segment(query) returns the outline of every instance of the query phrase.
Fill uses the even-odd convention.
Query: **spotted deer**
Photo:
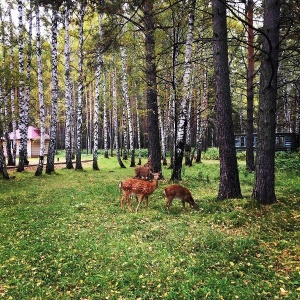
[[[153,181],[147,181],[139,179],[132,178],[124,180],[120,182],[119,187],[120,187],[122,191],[122,195],[120,201],[121,209],[123,209],[123,202],[125,198],[129,210],[132,211],[130,200],[130,196],[132,195],[139,196],[137,208],[136,206],[136,212],[137,212],[140,206],[140,205],[144,198],[146,199],[146,205],[148,208],[148,196],[149,196],[155,191],[158,186],[158,179],[160,175],[160,171],[159,173],[154,173],[153,176]]]

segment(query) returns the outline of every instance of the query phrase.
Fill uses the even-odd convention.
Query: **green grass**
[[[55,174],[35,177],[33,170],[20,173],[11,173],[15,178],[8,181],[0,180],[0,220],[0,298],[9,299],[201,299],[299,299],[300,293],[299,230],[300,226],[299,211],[300,189],[299,158],[277,158],[276,191],[279,202],[271,206],[262,206],[251,199],[253,175],[246,170],[244,161],[240,162],[240,178],[244,199],[216,200],[219,176],[218,161],[208,160],[183,169],[183,184],[190,189],[199,206],[199,211],[189,210],[183,213],[180,201],[173,201],[169,215],[166,210],[162,190],[170,183],[160,181],[158,190],[150,197],[148,210],[142,205],[139,213],[130,213],[127,209],[121,210],[119,200],[121,195],[118,186],[120,180],[133,176],[133,169],[129,167],[129,161],[125,162],[127,169],[120,169],[115,158],[105,159],[101,156],[99,160],[100,171],[93,171],[90,163],[84,166],[84,171],[57,169]],[[166,168],[162,171],[165,179],[169,179],[172,171]]]

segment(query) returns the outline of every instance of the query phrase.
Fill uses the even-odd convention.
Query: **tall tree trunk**
[[[17,143],[17,139],[16,134],[17,126],[15,110],[15,91],[14,87],[11,87],[10,93],[11,107],[12,128],[13,135],[12,148],[12,158],[11,165],[16,165],[16,159]],[[13,39],[14,35],[13,28],[12,23],[13,25],[12,14],[12,1],[10,0],[8,3],[9,10],[8,11],[9,17],[9,21],[11,25],[10,28],[10,43],[11,41],[10,50],[10,71],[13,72],[14,66],[14,52]]]
[[[76,148],[76,164],[75,169],[82,169],[81,155],[82,147],[82,123],[83,123],[82,119],[83,117],[82,113],[83,101],[83,31],[84,17],[86,5],[87,4],[84,0],[81,4],[80,12],[79,31],[79,50],[78,48],[79,54],[78,52],[79,58],[79,68],[78,91],[77,114],[77,125]]]
[[[193,42],[194,22],[194,13],[196,1],[192,0],[187,3],[191,6],[189,7],[188,22],[188,31],[186,40],[185,57],[184,73],[183,82],[183,86],[182,99],[180,108],[179,117],[177,128],[176,144],[175,149],[175,157],[173,171],[171,177],[172,180],[182,180],[181,174],[182,166],[182,162],[184,154],[184,150],[186,141],[186,134],[188,118],[189,91],[190,87],[191,77],[191,69],[192,47]]]
[[[157,100],[158,102],[158,110],[159,124],[161,140],[161,151],[162,155],[163,165],[167,165],[166,154],[166,134],[164,122],[162,112],[163,111],[161,107],[161,103],[158,96]]]
[[[280,1],[276,0],[264,0],[264,25],[263,48],[261,64],[260,84],[259,103],[258,128],[257,141],[257,151],[255,173],[255,179],[253,193],[253,197],[263,204],[271,204],[276,202],[275,187],[275,140],[276,118],[277,84],[279,45],[280,11]]]
[[[18,47],[19,53],[19,129],[20,135],[19,158],[19,162],[17,171],[20,172],[24,171],[24,166],[27,162],[27,139],[28,133],[27,128],[28,128],[26,112],[26,106],[24,94],[25,85],[24,80],[25,75],[24,72],[24,49],[23,26],[23,5],[22,0],[18,0],[18,29],[19,39],[18,43],[19,43]]]
[[[136,97],[135,101],[136,113],[136,119],[137,135],[138,151],[138,155],[139,159],[138,161],[138,165],[141,165],[141,137],[140,120],[139,110],[138,99],[138,92],[136,88]],[[136,87],[136,84],[135,85]]]
[[[130,105],[129,92],[127,80],[126,56],[126,51],[123,45],[120,49],[121,54],[122,68],[123,74],[122,81],[122,85],[123,93],[125,104],[125,108],[127,113],[126,115],[129,132],[129,136],[130,154],[131,160],[130,167],[135,167],[135,158],[134,139],[133,128],[131,114],[131,109]]]
[[[246,17],[248,24],[248,54],[247,59],[248,59],[247,82],[247,115],[246,138],[246,168],[251,171],[254,171],[255,167],[254,162],[254,136],[253,113],[254,89],[254,65],[255,61],[254,46],[254,37],[253,22],[253,18],[254,0],[248,0],[246,8]]]
[[[144,9],[144,24],[146,60],[146,92],[148,116],[147,122],[148,144],[148,154],[151,158],[155,172],[161,171],[161,149],[159,135],[158,113],[157,96],[156,66],[155,57],[155,39],[154,35],[155,31],[155,25],[153,7],[154,0],[146,0],[143,7]]]
[[[44,99],[43,82],[42,73],[43,75],[42,60],[42,53],[41,40],[40,19],[39,6],[37,2],[36,7],[36,31],[37,53],[37,61],[38,67],[37,65],[38,85],[39,108],[40,124],[40,133],[41,131],[40,137],[41,135],[40,142],[40,146],[39,161],[37,169],[35,173],[36,176],[42,175],[44,162],[45,144],[45,116]]]
[[[242,197],[241,193],[236,155],[234,134],[233,129],[232,112],[230,90],[228,58],[227,32],[226,13],[226,1],[212,0],[213,26],[213,40],[214,62],[214,69],[215,85],[216,99],[217,121],[218,136],[220,163],[220,181],[218,199],[237,198],[241,198]]]
[[[8,112],[8,99],[7,95],[3,95],[3,86],[6,86],[8,82],[7,83],[7,79],[4,75],[3,81],[0,84],[0,109],[3,109],[4,115],[3,130],[3,138],[5,139],[6,143],[6,153],[8,161],[8,165],[13,165],[13,160],[10,143],[9,133],[9,129],[7,120],[9,119]],[[5,25],[3,19],[2,11],[0,9],[1,24],[2,46],[2,66],[4,67],[6,63],[6,48],[7,48],[5,40],[6,38],[5,29]],[[0,135],[0,138],[2,138],[2,135]]]
[[[93,156],[93,169],[95,170],[99,170],[98,161],[98,151],[99,129],[99,112],[100,94],[101,72],[102,62],[102,58],[101,49],[98,49],[97,56],[96,80],[96,92],[94,104],[94,135]],[[102,23],[103,15],[101,12],[99,15],[99,36],[101,40],[102,34]],[[106,116],[106,112],[102,113],[105,114],[105,118]]]
[[[51,28],[52,35],[51,46],[51,75],[52,79],[51,96],[52,107],[51,112],[50,135],[50,139],[47,158],[46,173],[51,174],[55,169],[54,164],[56,148],[57,123],[58,103],[58,83],[57,58],[58,54],[57,47],[57,42],[58,20],[58,6],[54,4],[52,7]]]
[[[112,77],[112,81],[113,99],[113,119],[114,125],[115,143],[116,153],[118,162],[120,167],[122,168],[126,168],[121,159],[121,155],[119,145],[119,131],[118,122],[117,103],[117,98],[116,81],[115,70],[114,73]]]
[[[70,55],[69,35],[70,13],[70,7],[68,2],[66,6],[65,17],[65,34],[64,45],[65,67],[65,94],[66,110],[65,141],[66,169],[73,169],[72,154],[72,141],[71,137],[72,137],[71,121],[72,115],[72,91],[71,80]]]
[[[106,80],[104,75],[103,82],[103,132],[104,138],[103,136],[104,142],[104,157],[107,158],[109,157],[108,152],[108,135],[109,131],[108,118],[107,104],[106,93]],[[112,138],[111,139],[112,141]]]

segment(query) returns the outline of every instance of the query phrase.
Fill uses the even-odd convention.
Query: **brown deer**
[[[132,211],[130,200],[130,196],[132,195],[139,196],[137,208],[136,206],[136,212],[137,212],[143,199],[145,198],[146,200],[146,205],[148,208],[148,196],[150,196],[155,190],[158,186],[158,179],[160,175],[160,171],[159,173],[154,173],[153,176],[153,181],[147,181],[139,179],[131,178],[120,182],[119,186],[122,190],[122,196],[120,200],[121,208],[122,210],[123,208],[123,202],[125,198],[129,210]]]
[[[143,166],[139,166],[134,169],[135,174],[134,178],[147,180],[151,180],[154,170],[153,165],[151,161],[151,156],[149,156],[148,159],[147,163]]]
[[[164,193],[167,199],[166,206],[169,213],[170,207],[170,206],[174,198],[178,198],[181,200],[183,207],[184,211],[185,209],[185,202],[189,203],[190,205],[190,207],[192,207],[197,210],[199,209],[198,205],[197,204],[194,200],[192,196],[190,191],[186,188],[180,185],[176,184],[172,185],[169,185],[169,186],[165,188]]]

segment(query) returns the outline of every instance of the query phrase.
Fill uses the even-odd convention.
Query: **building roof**
[[[41,133],[40,129],[38,129],[32,126],[29,126],[28,129],[28,136],[27,136],[29,140],[33,140],[40,139],[41,137]],[[16,131],[16,139],[19,140],[20,138],[20,132],[18,128]],[[10,140],[13,140],[14,136],[13,132],[12,131],[9,135]],[[48,134],[45,134],[45,140],[49,140],[50,138]]]

